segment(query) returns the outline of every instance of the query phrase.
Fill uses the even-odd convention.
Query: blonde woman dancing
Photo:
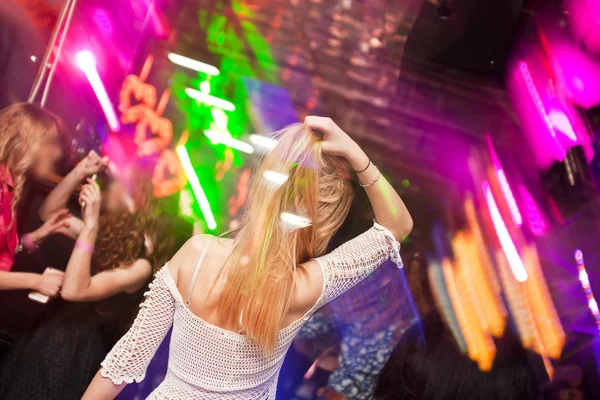
[[[242,224],[234,239],[219,239],[204,235],[191,238],[164,268],[158,272],[133,326],[108,355],[85,394],[84,400],[112,399],[129,383],[142,381],[149,362],[169,329],[173,327],[167,377],[148,398],[158,399],[275,399],[278,375],[287,350],[301,327],[315,311],[366,277],[390,256],[400,267],[399,242],[412,230],[412,219],[400,197],[356,143],[329,118],[307,117],[305,123],[288,127],[277,134],[277,145],[263,160],[251,188],[248,208]],[[352,196],[346,172],[348,164],[355,171],[371,202],[377,221],[371,229],[324,256],[327,244],[344,220],[350,207]],[[263,178],[266,171],[287,175],[284,184],[277,185]],[[303,216],[301,223],[291,224],[287,217],[291,214]]]

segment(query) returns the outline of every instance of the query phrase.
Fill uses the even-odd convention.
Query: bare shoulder
[[[302,315],[315,305],[319,299],[321,295],[323,287],[323,277],[321,268],[318,262],[314,259],[302,264],[297,270],[296,277],[296,285],[294,293],[293,306],[293,312]]]
[[[211,241],[215,240],[215,236],[204,234],[196,235],[186,241],[186,242],[178,251],[168,263],[168,268],[176,282],[180,272],[184,271],[189,268],[193,268],[197,259]]]

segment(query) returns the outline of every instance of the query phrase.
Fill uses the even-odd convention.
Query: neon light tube
[[[194,99],[199,102],[206,104],[210,106],[216,107],[226,111],[235,111],[236,108],[234,104],[226,100],[216,97],[204,92],[194,89],[190,88],[186,88],[185,93],[190,97]]]
[[[119,131],[121,126],[118,118],[109,97],[98,73],[96,67],[96,60],[94,55],[88,50],[82,50],[77,53],[75,58],[76,64],[85,74],[98,100],[107,120],[109,126],[113,132]]]
[[[216,131],[214,130],[208,129],[204,131],[205,136],[214,144],[222,144],[226,146],[237,150],[245,153],[252,154],[254,153],[254,148],[249,144],[245,142],[232,138],[232,137]]]
[[[291,228],[294,230],[303,228],[312,225],[311,220],[305,217],[290,213],[284,212],[280,214],[281,220]]]
[[[179,157],[195,197],[199,205],[209,229],[213,230],[217,228],[217,225],[209,203],[198,177],[194,169],[186,149],[184,146],[177,146],[176,151]]]
[[[584,264],[583,255],[581,250],[577,249],[575,252],[574,257],[577,265],[579,278],[582,287],[586,296],[588,307],[594,318],[598,329],[600,335],[600,311],[598,308],[598,304],[595,298],[591,288],[588,275]]]
[[[494,227],[502,248],[507,258],[513,273],[517,281],[521,282],[525,282],[528,277],[525,267],[511,238],[507,228],[502,218],[496,202],[494,198],[490,187],[488,183],[484,181],[483,186],[483,190]]]
[[[486,134],[485,138],[491,160],[496,169],[496,174],[505,199],[509,207],[513,221],[517,227],[522,227],[523,219],[511,188],[503,168],[500,162],[491,138],[490,134]]]
[[[251,134],[249,138],[251,143],[259,147],[263,148],[267,150],[272,150],[277,145],[277,141],[271,138],[260,135],[255,134]]]
[[[269,181],[274,183],[279,186],[283,185],[287,180],[289,177],[288,175],[269,170],[265,170],[263,174],[264,178]]]
[[[180,66],[193,70],[207,74],[207,75],[216,76],[220,74],[220,71],[216,67],[184,56],[173,53],[168,53],[167,58],[173,63]]]

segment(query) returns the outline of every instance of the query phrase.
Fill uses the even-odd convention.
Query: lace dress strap
[[[200,268],[201,265],[207,253],[209,247],[208,243],[202,252],[199,257],[195,266],[191,281],[190,281],[188,290],[187,295],[185,301],[186,306],[189,307],[190,305],[191,297]]]

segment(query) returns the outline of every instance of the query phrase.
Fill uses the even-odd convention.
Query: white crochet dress
[[[274,352],[267,354],[253,341],[243,335],[234,333],[205,322],[190,311],[180,294],[167,268],[160,269],[150,286],[135,322],[102,362],[101,375],[116,384],[139,382],[143,380],[149,363],[169,329],[173,326],[167,376],[148,398],[153,399],[275,399],[278,375],[287,351],[297,333],[314,312],[324,305],[352,287],[366,277],[389,257],[401,268],[402,264],[399,253],[400,245],[387,229],[376,223],[371,229],[317,260],[322,269],[324,285],[319,300],[306,315],[279,332],[278,343]]]

